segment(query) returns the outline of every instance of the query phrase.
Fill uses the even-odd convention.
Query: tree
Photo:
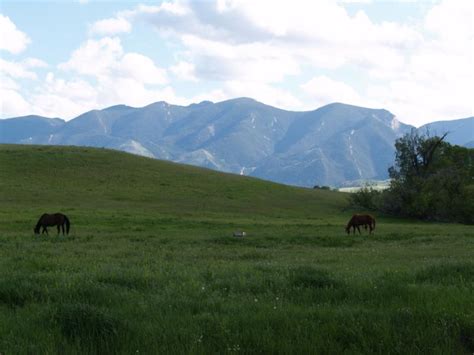
[[[383,195],[382,201],[383,209],[395,214],[427,219],[458,221],[473,223],[474,201],[472,197],[474,189],[474,149],[470,149],[451,145],[444,141],[447,133],[439,137],[432,137],[421,135],[413,129],[412,132],[398,139],[395,144],[396,151],[395,164],[389,170],[391,181],[390,187]]]

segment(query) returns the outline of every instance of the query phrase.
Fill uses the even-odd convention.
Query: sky
[[[474,0],[407,1],[343,0],[337,1],[317,0],[236,0],[96,1],[92,0],[62,1],[36,1],[0,0],[0,118],[5,118],[33,114],[69,120],[86,111],[104,108],[118,104],[140,107],[159,101],[183,105],[209,100],[216,102],[238,97],[249,97],[279,108],[298,111],[314,110],[333,101],[373,108],[384,108],[395,114],[400,121],[417,126],[434,121],[455,119],[474,116]]]

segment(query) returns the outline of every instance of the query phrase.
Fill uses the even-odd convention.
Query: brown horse
[[[374,217],[370,215],[354,214],[350,220],[349,221],[345,229],[348,234],[350,234],[350,229],[352,226],[353,230],[353,234],[355,234],[355,231],[356,227],[359,232],[359,234],[361,234],[359,226],[364,226],[366,230],[368,226],[369,229],[369,233],[370,235],[374,229],[375,231],[375,228],[376,222]]]
[[[63,234],[68,234],[70,229],[70,222],[67,216],[63,214],[59,213],[54,214],[43,214],[39,219],[34,229],[34,234],[39,234],[41,226],[43,228],[42,233],[43,235],[46,231],[47,236],[48,234],[47,226],[57,226],[57,230],[59,235],[61,229]]]

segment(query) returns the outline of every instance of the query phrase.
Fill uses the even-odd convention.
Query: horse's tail
[[[372,217],[372,218],[373,228],[375,231],[376,221],[374,217]]]
[[[70,226],[71,223],[70,222],[67,216],[64,216],[66,227],[66,234],[69,234]]]

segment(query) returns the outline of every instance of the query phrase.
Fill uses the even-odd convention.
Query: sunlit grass
[[[299,189],[131,156],[126,154],[94,149],[2,146],[0,152],[0,353],[13,353],[256,353],[473,353],[474,317],[472,303],[474,296],[474,237],[471,226],[426,223],[379,218],[375,235],[346,235],[343,227],[352,211],[345,211],[345,194]],[[62,211],[71,217],[72,231],[68,237],[59,236],[53,228],[48,236],[34,237],[32,229],[40,213]],[[249,234],[244,238],[234,238],[231,233],[239,228]]]

